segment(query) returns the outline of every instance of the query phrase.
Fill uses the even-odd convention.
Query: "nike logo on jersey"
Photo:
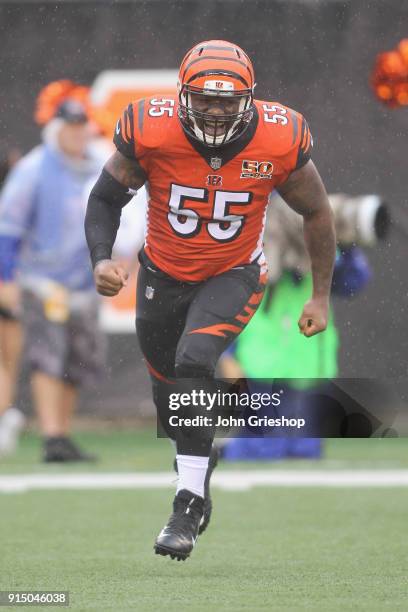
[[[121,130],[121,121],[120,118],[117,122],[116,127],[116,134],[119,135]]]

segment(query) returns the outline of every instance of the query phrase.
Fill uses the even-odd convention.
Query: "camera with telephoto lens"
[[[390,213],[387,205],[381,196],[375,194],[371,195],[352,196],[341,194],[329,194],[329,200],[334,213],[337,238],[338,243],[345,246],[357,245],[363,247],[370,247],[376,244],[377,241],[385,238],[388,233],[391,221]]]

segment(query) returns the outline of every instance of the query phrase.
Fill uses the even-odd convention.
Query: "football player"
[[[262,243],[265,214],[269,194],[275,188],[296,212],[303,216],[305,240],[312,263],[313,294],[304,307],[299,320],[300,331],[307,337],[322,332],[327,324],[329,295],[335,252],[335,238],[332,215],[323,183],[311,158],[312,137],[305,119],[297,112],[280,103],[254,100],[254,71],[250,59],[239,46],[225,41],[213,40],[195,45],[183,59],[179,72],[178,96],[156,96],[131,103],[117,122],[114,139],[117,150],[106,164],[90,196],[85,226],[98,292],[106,296],[115,296],[126,283],[127,273],[111,256],[122,208],[130,201],[134,192],[146,183],[149,194],[147,233],[140,255],[137,302],[137,335],[152,379],[153,395],[161,422],[169,423],[169,388],[176,383],[191,391],[212,379],[219,356],[250,321],[262,298],[266,275]],[[177,450],[178,485],[171,517],[155,541],[155,552],[183,560],[189,556],[199,534],[208,523],[211,506],[209,495],[209,479],[216,460],[211,450],[213,431],[203,428],[172,430]],[[183,414],[195,414],[192,401]]]

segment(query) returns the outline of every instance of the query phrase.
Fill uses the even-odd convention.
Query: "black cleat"
[[[200,526],[199,531],[200,536],[206,529],[210,521],[211,516],[212,512],[212,501],[210,493],[210,482],[211,476],[216,466],[217,466],[220,452],[216,446],[212,446],[210,455],[209,460],[208,468],[205,480],[204,487],[204,512]],[[175,458],[174,463],[174,470],[178,473],[177,461]]]
[[[61,436],[62,437],[53,437],[47,438],[44,442],[43,461],[47,463],[82,462],[93,462],[97,459],[95,455],[89,454],[83,451],[69,438]]]
[[[184,560],[189,556],[195,544],[198,537],[200,524],[203,514],[203,510],[204,502],[203,498],[183,488],[176,496],[173,503],[173,513],[165,527],[162,530],[156,540],[154,547],[155,553],[165,556],[168,555],[173,559]]]

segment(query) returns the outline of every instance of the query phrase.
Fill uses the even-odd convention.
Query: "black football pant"
[[[169,395],[177,384],[177,389],[188,393],[195,389],[204,388],[208,391],[211,386],[218,359],[223,352],[246,326],[258,307],[263,295],[265,279],[257,262],[235,268],[202,282],[191,283],[175,280],[156,267],[142,250],[139,258],[141,263],[137,286],[137,305],[136,328],[141,349],[151,376],[154,400],[162,426],[169,436],[175,439],[178,454],[209,456],[215,431],[208,428],[169,428]],[[195,413],[193,407],[184,408],[184,416],[193,417]]]

